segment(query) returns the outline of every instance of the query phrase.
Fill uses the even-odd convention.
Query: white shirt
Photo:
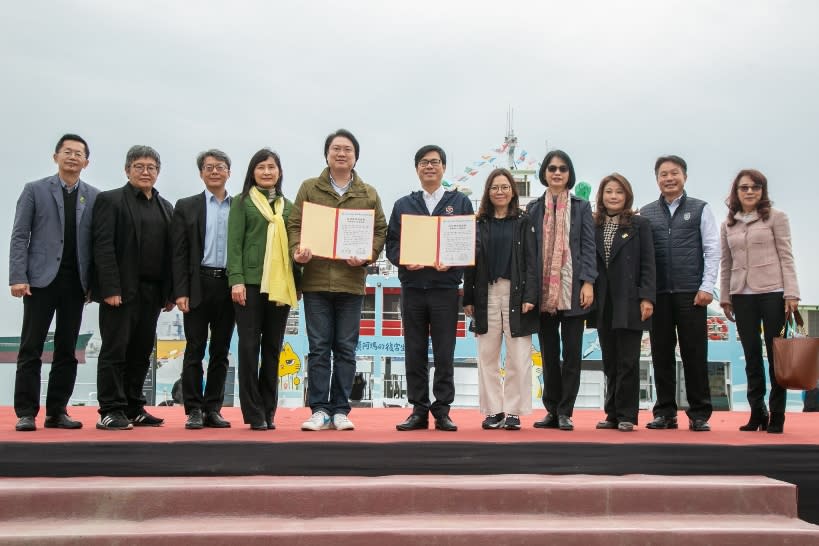
[[[720,252],[720,239],[719,228],[709,204],[706,203],[702,211],[700,227],[704,261],[704,267],[703,276],[699,290],[705,292],[713,294],[716,283],[721,256]],[[673,216],[678,207],[682,196],[680,196],[670,203],[666,202],[669,212]]]
[[[430,193],[423,189],[423,195],[424,201],[428,210],[428,211],[431,216],[435,208],[442,198],[445,192],[445,188],[441,185],[434,192]]]

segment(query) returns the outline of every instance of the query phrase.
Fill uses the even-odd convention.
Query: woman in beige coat
[[[786,313],[798,309],[799,292],[791,246],[791,236],[788,218],[784,212],[773,208],[769,197],[766,177],[758,170],[748,169],[739,172],[734,181],[726,203],[729,209],[728,217],[721,227],[721,243],[720,303],[728,319],[736,321],[746,360],[746,373],[748,382],[747,397],[751,410],[751,417],[747,424],[740,427],[742,431],[766,430],[770,433],[783,433],[785,417],[786,391],[775,380],[772,341],[783,327]],[[768,360],[771,389],[769,400],[770,417],[764,401],[766,386],[759,326],[763,328]]]

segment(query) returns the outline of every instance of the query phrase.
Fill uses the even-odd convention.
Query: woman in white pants
[[[487,178],[477,217],[477,230],[475,266],[466,271],[464,283],[464,312],[472,321],[470,328],[476,334],[478,347],[479,397],[481,411],[486,417],[481,425],[485,429],[520,430],[520,415],[531,413],[531,334],[538,330],[539,316],[535,308],[538,287],[535,262],[537,253],[533,228],[526,215],[518,206],[518,192],[512,175],[507,169],[495,169]],[[504,339],[506,344],[506,359],[501,367],[501,346]]]

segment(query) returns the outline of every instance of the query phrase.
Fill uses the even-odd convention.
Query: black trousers
[[[269,416],[272,420],[276,410],[278,399],[278,368],[284,333],[290,308],[269,301],[267,294],[260,293],[260,285],[246,285],[246,306],[234,305],[238,337],[238,367],[240,403],[244,424],[264,424]]]
[[[685,293],[657,294],[657,300],[652,318],[652,328],[650,334],[652,350],[652,359],[657,399],[653,409],[654,416],[672,417],[677,415],[676,391],[677,387],[675,348],[679,337],[680,353],[684,370],[686,391],[689,407],[687,414],[690,419],[709,419],[712,412],[707,362],[707,335],[706,324],[707,316],[706,307],[694,305],[695,291]]]
[[[457,288],[439,288],[435,289],[403,288],[401,296],[401,308],[404,332],[405,348],[405,361],[408,402],[413,405],[413,413],[426,417],[431,412],[436,419],[447,416],[455,397],[454,378],[454,354],[459,307],[459,294]],[[430,403],[429,388],[429,367],[428,350],[430,337],[432,342],[434,365],[433,388],[434,402]]]
[[[224,399],[225,383],[229,364],[228,359],[229,348],[234,328],[234,310],[227,278],[216,278],[206,275],[200,275],[202,290],[202,300],[197,307],[184,314],[183,318],[186,341],[182,373],[182,387],[185,410],[188,415],[192,409],[201,409],[206,413],[221,410]],[[203,362],[207,346],[209,355],[207,377],[203,393]],[[208,344],[208,335],[210,331],[210,344]]]
[[[102,302],[99,309],[99,322],[102,341],[97,368],[97,388],[100,414],[123,410],[130,418],[141,412],[146,403],[143,388],[155,341],[157,320],[162,307],[161,284],[152,282],[141,282],[137,297],[115,308]]]
[[[602,352],[603,368],[606,379],[606,391],[604,407],[607,421],[638,423],[640,374],[640,354],[643,331],[624,329],[614,329],[610,327],[612,319],[612,303],[607,300],[603,312],[603,318],[598,324],[597,330]]]
[[[769,404],[772,412],[785,412],[787,390],[776,383],[774,367],[773,340],[780,332],[785,322],[784,301],[782,291],[769,293],[748,295],[730,295],[738,331],[743,348],[746,362],[746,374],[748,383],[747,397],[751,410],[757,410],[765,407],[766,384],[760,332],[760,326],[763,326],[768,362],[768,369],[771,385]]]
[[[77,368],[75,349],[81,323],[84,301],[84,295],[78,275],[60,273],[49,286],[41,288],[31,288],[31,296],[25,296],[23,302],[23,319],[15,382],[14,401],[15,411],[18,417],[38,415],[40,407],[40,399],[42,354],[50,325],[56,313],[56,325],[54,333],[54,349],[48,384],[46,400],[46,414],[52,416],[64,413],[74,388]]]
[[[568,316],[561,310],[554,315],[541,312],[538,336],[542,357],[544,380],[544,388],[542,399],[545,408],[550,414],[572,416],[574,407],[579,390],[582,354],[582,341],[586,316]],[[561,362],[561,345],[562,347],[562,365]]]

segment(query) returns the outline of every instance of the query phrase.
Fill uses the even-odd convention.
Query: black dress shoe
[[[677,417],[667,417],[662,415],[656,417],[646,425],[646,428],[651,429],[677,429],[678,427]]]
[[[68,415],[64,413],[52,416],[46,416],[44,424],[45,428],[75,429],[81,429],[83,425],[82,422],[70,419]]]
[[[457,425],[450,419],[448,415],[435,419],[435,430],[447,431],[452,432],[457,431]]]
[[[702,432],[707,431],[711,431],[710,425],[707,420],[701,419],[694,419],[689,421],[689,429],[693,431]]]
[[[185,424],[185,428],[191,430],[195,430],[202,429],[204,425],[203,420],[203,415],[201,409],[196,408],[191,410],[189,414]]]
[[[404,422],[403,422],[395,426],[398,431],[420,430],[429,428],[428,417],[412,413]]]
[[[215,411],[211,411],[205,415],[203,423],[205,427],[216,428],[231,428],[231,423],[224,419],[219,412]]]
[[[276,426],[274,422],[274,416],[275,415],[271,414],[267,416],[266,421],[267,426],[268,430],[275,430]]]
[[[566,415],[559,415],[558,420],[558,429],[566,431],[573,431],[574,427],[573,423],[570,417]]]
[[[618,429],[618,421],[614,420],[605,419],[600,421],[596,425],[596,429]]]
[[[18,418],[15,428],[16,431],[35,431],[36,427],[35,418],[32,416],[25,416]]]
[[[256,431],[264,431],[268,430],[268,428],[266,422],[261,422],[263,423],[251,423],[250,425],[250,429]]]
[[[558,419],[553,413],[548,413],[542,420],[534,422],[534,428],[558,428],[559,424]]]

